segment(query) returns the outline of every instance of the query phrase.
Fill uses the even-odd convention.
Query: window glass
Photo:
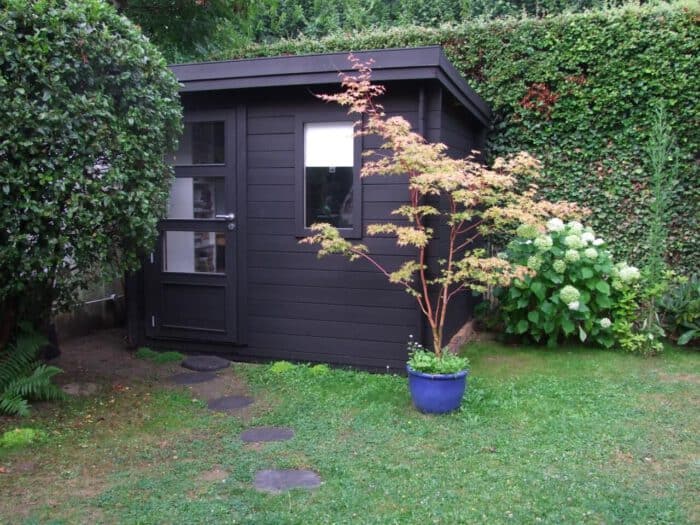
[[[351,228],[353,211],[354,157],[354,136],[352,122],[336,122],[334,123],[306,123],[304,130],[304,156],[305,172],[304,176],[305,214],[305,227],[317,222],[325,222],[340,228]]]
[[[215,215],[224,213],[224,180],[220,178],[201,177],[193,178],[176,178],[171,185],[170,195],[168,203],[168,219],[213,219]]]
[[[180,140],[178,150],[171,160],[174,165],[221,164],[225,163],[224,146],[224,122],[219,121],[211,122],[185,122],[183,134]]]
[[[225,273],[225,247],[226,241],[224,233],[216,232],[170,231],[166,231],[163,236],[163,271],[167,272],[190,273]]]

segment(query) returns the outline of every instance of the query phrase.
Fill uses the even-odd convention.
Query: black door
[[[234,110],[218,111],[185,113],[185,128],[178,152],[173,157],[176,177],[171,188],[167,216],[159,225],[160,236],[157,246],[146,265],[146,331],[149,336],[159,338],[228,342],[235,342],[237,338],[236,285],[236,253],[237,241],[236,214],[236,114]]]

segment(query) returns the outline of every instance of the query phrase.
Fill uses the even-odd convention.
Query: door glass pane
[[[167,272],[190,273],[225,273],[225,234],[220,232],[167,231],[163,234],[163,271]]]
[[[168,205],[168,219],[213,219],[216,214],[225,214],[224,197],[224,180],[219,178],[203,177],[177,178],[172,183]]]
[[[172,156],[171,161],[174,165],[221,164],[225,163],[225,137],[223,121],[214,121],[210,122],[185,122],[184,131],[179,143],[178,151]]]

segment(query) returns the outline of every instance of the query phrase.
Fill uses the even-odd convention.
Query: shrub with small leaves
[[[503,256],[515,264],[525,264],[536,273],[514,281],[510,287],[496,289],[495,294],[500,303],[500,314],[508,333],[527,337],[539,342],[545,340],[551,346],[569,338],[578,337],[580,341],[611,348],[615,343],[612,318],[617,297],[623,287],[639,279],[639,270],[625,264],[615,264],[604,240],[598,237],[593,230],[576,221],[566,223],[556,218],[547,222],[546,231],[533,233],[529,231],[513,240]]]
[[[99,278],[121,278],[124,272],[138,267],[141,254],[151,249],[157,235],[156,224],[165,211],[172,170],[163,154],[175,149],[182,124],[177,81],[158,51],[129,20],[117,14],[109,2],[97,0],[0,0],[0,97],[3,107],[0,148],[0,329],[0,351],[13,327],[3,327],[19,318],[38,324],[48,316],[51,308],[74,306],[76,292]]]

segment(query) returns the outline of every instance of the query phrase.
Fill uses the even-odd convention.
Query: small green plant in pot
[[[368,65],[360,63],[351,56],[356,75],[341,75],[344,91],[335,95],[320,95],[321,99],[347,106],[350,114],[357,115],[356,134],[379,137],[383,154],[362,163],[361,176],[408,176],[408,202],[391,211],[396,220],[368,225],[366,231],[369,236],[381,235],[394,237],[398,246],[413,248],[411,256],[396,268],[388,268],[372,255],[366,245],[345,239],[336,227],[323,222],[311,225],[311,235],[299,242],[319,246],[318,256],[338,254],[352,260],[364,260],[415,299],[430,329],[432,351],[427,351],[420,342],[412,343],[410,360],[407,366],[410,383],[421,374],[427,390],[461,389],[456,403],[440,406],[425,406],[414,396],[414,405],[421,411],[436,413],[448,412],[457,408],[463,394],[468,362],[445,351],[444,330],[448,306],[454,297],[467,291],[481,293],[490,286],[507,284],[515,277],[522,278],[531,272],[528,267],[490,256],[483,247],[483,239],[491,235],[512,233],[522,222],[543,230],[547,219],[553,216],[574,217],[582,211],[571,203],[552,203],[538,198],[535,185],[530,184],[524,192],[520,190],[519,178],[526,177],[530,181],[538,177],[540,164],[525,152],[504,160],[498,158],[491,169],[472,156],[458,160],[449,156],[445,145],[430,143],[412,130],[410,124],[402,117],[387,117],[375,98],[384,93],[384,88],[370,83],[371,72]],[[438,229],[446,242],[446,256],[428,267],[428,251]]]

